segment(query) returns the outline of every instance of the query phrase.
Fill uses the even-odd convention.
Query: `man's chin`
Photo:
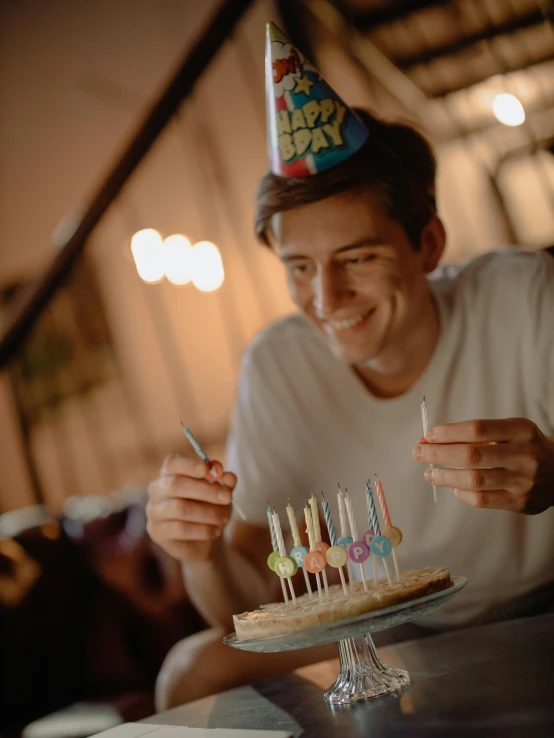
[[[373,347],[355,347],[347,346],[334,342],[330,342],[330,347],[332,352],[338,359],[351,366],[364,366],[371,362],[380,352]]]

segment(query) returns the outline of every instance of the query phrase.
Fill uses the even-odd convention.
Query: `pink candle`
[[[376,478],[375,483],[375,487],[382,511],[383,519],[386,528],[392,526],[391,519],[385,497],[382,482]]]

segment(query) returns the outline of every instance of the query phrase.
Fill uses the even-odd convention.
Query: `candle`
[[[339,513],[340,524],[341,530],[341,537],[347,537],[349,534],[344,500],[342,491],[339,483],[337,496]]]
[[[358,542],[358,531],[353,511],[351,499],[346,489],[345,496],[345,502],[347,514],[350,525],[351,535],[353,539],[354,543]],[[364,570],[362,562],[359,564],[364,590],[367,591],[367,583]]]
[[[321,492],[322,498],[322,504],[324,513],[324,517],[326,522],[327,527],[331,546],[336,546],[336,534],[331,515],[329,505],[324,496]]]
[[[375,487],[379,501],[382,513],[385,528],[389,527],[392,525],[387,503],[385,497],[382,482],[377,478],[377,474],[376,476],[375,483]]]
[[[341,533],[341,539],[345,539],[349,537],[349,532],[346,511],[343,494],[339,483],[337,496]],[[353,590],[353,586],[352,565],[349,557],[347,563],[348,578],[351,586],[351,590]]]
[[[274,528],[272,516],[272,509],[268,502],[267,511],[267,515],[270,532],[271,536],[272,546],[273,552],[278,551],[278,543]],[[281,586],[285,602],[288,604],[289,600],[285,583],[283,579],[279,577],[281,584]]]
[[[317,550],[317,544],[322,541],[321,530],[320,526],[318,502],[314,494],[312,494],[309,501],[311,508],[311,517],[314,534],[314,544]],[[322,576],[326,595],[328,596],[329,593],[328,588],[328,581],[325,569],[322,569]]]
[[[273,513],[272,517],[274,529],[278,545],[278,549],[281,557],[286,557],[287,555],[281,528],[279,516],[273,507]],[[286,577],[288,582],[291,596],[294,604],[296,605],[296,598],[294,588],[291,577]]]
[[[197,440],[190,429],[184,425],[180,420],[183,432],[196,453],[204,462],[211,463],[210,459]],[[234,507],[242,519],[246,521],[247,519],[240,507],[232,498],[231,503]]]
[[[379,500],[385,526],[385,530],[382,534],[386,535],[388,529],[392,528],[392,523],[384,493],[383,486],[376,474],[375,485],[376,490]],[[400,577],[399,567],[394,549],[394,543],[390,540],[393,545],[392,553],[397,581]]]
[[[310,552],[315,551],[315,545],[311,510],[306,500],[304,509],[304,513],[306,524],[306,531],[308,535],[309,541]],[[320,601],[322,598],[321,581],[318,572],[315,573],[319,597]]]
[[[371,487],[368,480],[366,484],[366,500],[368,509],[369,525],[375,535],[380,535],[380,530],[379,523],[376,512],[374,500]],[[378,584],[378,578],[376,557],[373,554],[372,559],[374,583],[376,587]]]
[[[324,515],[329,535],[331,547],[336,547],[337,543],[337,538],[330,511],[329,505],[321,491]],[[346,583],[342,566],[338,566],[339,575],[345,596],[347,595]],[[331,560],[326,556],[328,562]],[[333,556],[334,552],[330,555]]]
[[[298,527],[294,510],[289,500],[286,507],[286,511],[288,518],[292,536],[295,547],[301,545],[301,541]]]
[[[321,535],[321,531],[319,519],[319,513],[317,500],[313,494],[312,495],[309,500],[309,502],[311,509],[311,516],[314,533],[314,544],[322,540]]]
[[[375,535],[377,536],[381,534],[379,521],[378,520],[372,489],[370,484],[367,480],[366,487],[366,498],[368,510],[369,523]]]
[[[286,507],[286,510],[293,539],[294,547],[301,547],[302,544],[298,527],[294,510],[289,500]],[[310,600],[312,597],[312,590],[308,574],[303,563],[297,562],[301,565],[307,590]],[[293,550],[292,554],[294,554]]]
[[[428,413],[428,409],[426,401],[423,395],[423,401],[421,405],[422,423],[423,427],[423,431],[424,437],[427,432],[429,426]],[[436,485],[433,485],[433,492],[434,502],[437,503],[438,501],[437,490]],[[430,464],[430,468],[434,468],[432,464]]]

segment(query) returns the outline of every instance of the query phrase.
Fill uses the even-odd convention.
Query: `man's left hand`
[[[433,426],[425,435],[426,444],[421,441],[413,450],[413,458],[424,463],[455,468],[428,468],[423,476],[429,484],[452,488],[456,497],[464,503],[480,508],[500,509],[531,514],[541,513],[554,504],[554,440],[547,438],[532,421],[524,418],[511,418],[496,420],[476,420]]]

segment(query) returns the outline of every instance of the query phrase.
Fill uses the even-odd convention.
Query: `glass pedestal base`
[[[410,679],[407,671],[390,667],[384,664],[378,656],[372,639],[369,633],[356,638],[346,638],[338,642],[340,663],[340,672],[336,682],[324,692],[324,698],[327,704],[336,706],[350,704],[361,700],[365,700],[380,696],[401,689],[410,685]]]

